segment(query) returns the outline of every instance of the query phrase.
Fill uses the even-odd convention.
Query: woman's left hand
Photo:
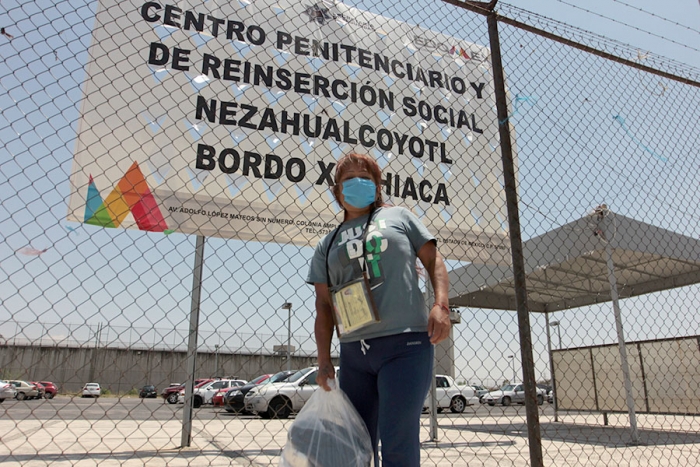
[[[450,314],[448,303],[448,297],[449,279],[445,264],[438,250],[434,241],[428,241],[420,249],[417,254],[423,265],[428,273],[434,290],[435,302],[429,313],[428,324],[428,333],[432,344],[437,344],[445,339],[449,336],[451,327]]]
[[[435,304],[432,308],[429,315],[428,324],[428,334],[430,338],[430,342],[433,344],[437,344],[447,338],[450,334],[451,324],[449,312],[439,305]]]

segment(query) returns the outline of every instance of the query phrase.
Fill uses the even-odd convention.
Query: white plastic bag
[[[363,421],[345,394],[335,384],[335,380],[329,380],[331,392],[320,388],[311,396],[290,427],[288,433],[287,442],[282,452],[279,467],[370,467],[373,451],[369,434]]]

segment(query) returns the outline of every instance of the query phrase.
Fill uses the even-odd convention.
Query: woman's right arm
[[[326,380],[335,378],[335,369],[332,362],[330,354],[334,325],[331,296],[327,284],[315,283],[316,300],[315,301],[316,312],[315,327],[315,336],[317,347],[319,372],[317,378],[317,383],[326,390],[331,391]]]

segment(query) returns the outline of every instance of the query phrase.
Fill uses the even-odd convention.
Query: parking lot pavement
[[[117,466],[276,466],[292,420],[264,420],[251,416],[237,417],[217,408],[205,407],[194,411],[192,446],[180,450],[182,406],[164,404],[161,399],[101,398],[97,400],[59,397],[51,401],[5,401],[0,407],[0,462],[5,466]],[[545,465],[634,465],[655,466],[668,465],[670,459],[686,460],[696,459],[700,446],[700,421],[693,417],[637,415],[643,446],[630,446],[626,414],[609,414],[610,426],[602,426],[601,414],[560,414],[560,423],[554,423],[551,405],[541,407],[540,421]],[[524,407],[480,407],[469,407],[464,414],[439,414],[439,439],[435,442],[429,439],[430,418],[426,415],[422,416],[422,466],[504,465],[529,466],[528,436]]]

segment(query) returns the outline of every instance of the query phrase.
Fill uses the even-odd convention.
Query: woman
[[[368,156],[354,153],[343,157],[337,164],[333,194],[344,210],[344,223],[319,242],[312,260],[307,281],[315,286],[317,313],[315,327],[319,369],[317,383],[329,391],[327,380],[336,377],[330,354],[334,323],[331,286],[333,290],[367,273],[372,296],[380,321],[341,335],[340,367],[342,371],[341,386],[365,422],[374,446],[376,466],[378,442],[381,438],[383,467],[411,467],[420,465],[420,416],[432,376],[433,346],[448,337],[450,329],[447,270],[436,246],[436,239],[409,210],[401,207],[391,207],[383,205],[381,191],[381,171],[375,160]],[[435,295],[434,303],[427,314],[419,282],[416,259],[420,259],[432,283]]]

